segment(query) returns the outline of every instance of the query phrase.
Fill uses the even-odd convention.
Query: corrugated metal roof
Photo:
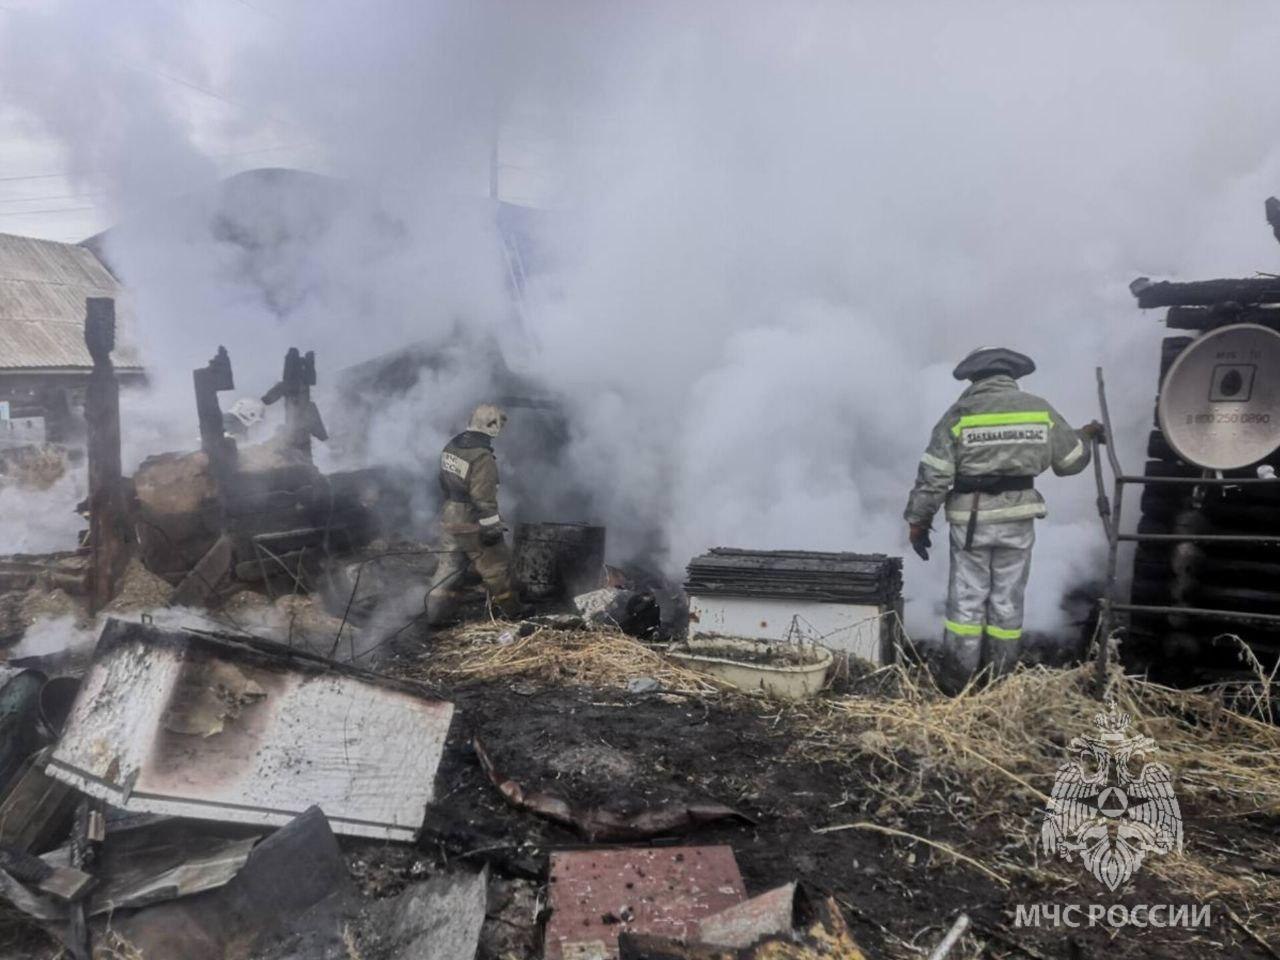
[[[121,286],[90,250],[70,244],[0,233],[0,370],[92,367],[92,360],[82,338],[86,297],[110,297],[116,299],[117,325],[117,348],[113,354],[117,368],[140,368],[138,352],[131,342],[132,316]]]

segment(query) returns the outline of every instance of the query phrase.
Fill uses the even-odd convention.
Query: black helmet
[[[1005,348],[993,348],[983,347],[975,350],[965,357],[952,373],[956,379],[975,381],[988,377],[1002,374],[1018,379],[1035,371],[1036,367],[1034,362],[1024,354]]]

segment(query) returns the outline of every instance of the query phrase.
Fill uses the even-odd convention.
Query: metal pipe
[[[1273,478],[1268,479],[1258,478],[1180,477],[1172,477],[1120,476],[1116,478],[1118,483],[1127,484],[1170,484],[1216,486],[1257,485],[1273,485],[1280,484],[1280,480]]]
[[[1116,540],[1131,542],[1173,543],[1184,542],[1209,543],[1280,543],[1280,535],[1262,535],[1192,534],[1119,534]]]
[[[1113,443],[1114,436],[1106,398],[1102,367],[1097,367],[1096,374],[1100,406],[1107,444],[1108,457],[1114,476],[1123,476],[1124,472],[1119,462]]]
[[[1159,614],[1164,615],[1181,615],[1219,619],[1265,623],[1280,623],[1280,615],[1272,614],[1259,614],[1191,607],[1162,606],[1122,603],[1117,603],[1112,606],[1117,611]]]
[[[1107,526],[1109,539],[1105,586],[1105,594],[1100,606],[1098,637],[1099,641],[1095,664],[1095,693],[1100,699],[1105,691],[1109,652],[1109,643],[1117,582],[1118,547],[1120,539],[1123,485],[1116,481],[1112,500],[1110,521]],[[1098,396],[1104,431],[1104,440],[1113,476],[1117,478],[1125,474],[1117,457],[1106,395],[1104,375],[1101,367],[1096,367],[1096,375]]]
[[[1096,437],[1091,440],[1094,474],[1097,491],[1096,506],[1104,527],[1104,531],[1109,545],[1114,544],[1114,533],[1110,525],[1111,504],[1106,492],[1102,466],[1100,444]]]

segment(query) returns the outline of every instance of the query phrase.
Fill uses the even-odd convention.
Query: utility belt
[[[956,476],[952,488],[955,493],[995,494],[1034,489],[1034,477],[1028,476]]]
[[[980,499],[983,494],[993,495],[1002,493],[1034,489],[1034,476],[1004,476],[988,475],[986,476],[957,476],[953,482],[952,491],[956,493],[974,495],[970,510],[970,516],[967,524],[964,550],[971,550],[975,533]]]

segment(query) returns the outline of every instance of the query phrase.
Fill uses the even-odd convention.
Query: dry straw
[[[732,689],[708,676],[682,666],[663,655],[660,649],[636,641],[619,632],[603,630],[554,630],[541,627],[527,637],[516,638],[514,625],[482,622],[438,635],[433,641],[431,656],[418,667],[424,677],[453,681],[485,681],[520,677],[604,687],[621,686],[638,677],[651,677],[672,693],[709,694]]]

